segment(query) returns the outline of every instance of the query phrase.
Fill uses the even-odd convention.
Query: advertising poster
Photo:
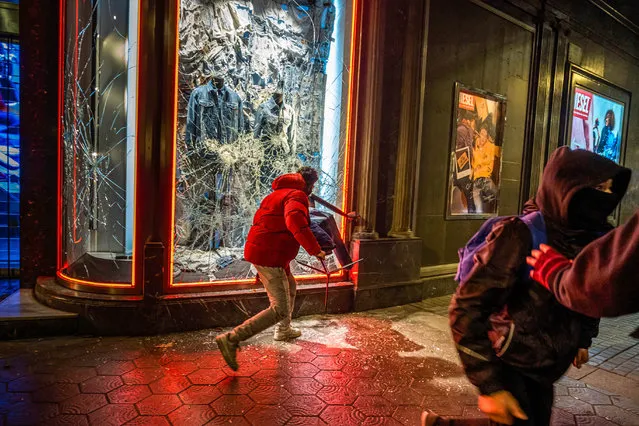
[[[583,149],[597,153],[617,163],[620,161],[621,143],[621,137],[623,128],[624,104],[575,85],[574,94],[574,100],[572,112],[572,125],[570,139],[570,148],[575,149]]]
[[[483,217],[496,215],[498,211],[504,115],[505,97],[488,94],[482,91],[460,88],[456,98],[455,119],[451,155],[451,171],[447,211],[449,216],[472,216]]]

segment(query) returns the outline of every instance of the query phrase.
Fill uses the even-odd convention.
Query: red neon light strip
[[[76,138],[77,132],[77,85],[73,83],[73,100],[74,122],[74,126],[73,131],[74,135],[73,142],[73,150],[74,154],[73,163],[73,242],[77,244],[81,242],[82,238],[77,239],[77,142]],[[75,81],[78,75],[79,65],[78,54],[79,56],[79,1],[75,0],[75,49],[73,53],[74,57],[74,72],[73,77]]]
[[[62,209],[63,144],[63,125],[62,115],[64,108],[64,93],[65,41],[66,16],[65,0],[60,0],[59,59],[59,71],[58,82],[59,86],[58,101],[59,114],[58,135],[58,210],[57,261],[58,270],[56,275],[60,278],[70,282],[87,286],[119,288],[134,288],[136,281],[136,244],[137,238],[135,212],[133,226],[133,243],[131,283],[120,283],[98,282],[73,278],[63,273],[62,269],[68,267],[68,262],[63,265],[62,254],[62,224],[63,220]],[[74,64],[74,78],[78,75],[78,47],[79,23],[78,0],[75,0],[75,41]],[[142,0],[138,0],[138,23],[137,27],[138,37],[137,41],[138,47],[138,59],[137,66],[139,70],[141,56],[141,32]],[[77,196],[75,158],[74,159],[74,198],[73,213],[74,217],[73,236],[74,242],[79,243],[82,239],[76,240],[76,203]],[[136,169],[134,175],[134,210],[137,203],[137,176],[138,172],[137,163],[138,156],[136,150]],[[140,75],[139,71],[136,76],[138,83],[136,87],[136,111],[139,110],[139,85]],[[77,124],[77,114],[76,106],[77,90],[75,84],[73,90],[75,126]],[[77,145],[74,137],[74,157],[76,154]],[[136,130],[136,148],[138,147]]]
[[[118,288],[132,288],[133,285],[126,283],[117,283],[101,282],[97,282],[73,278],[67,275],[60,271],[58,271],[57,274],[58,277],[66,281],[87,286],[97,287]]]
[[[180,0],[174,0],[176,17],[175,28],[175,62],[173,80],[174,84],[173,101],[173,122],[172,135],[171,172],[171,204],[169,228],[169,246],[167,247],[168,255],[168,288],[174,285],[173,279],[174,257],[175,225],[176,186],[177,146],[178,92],[179,64],[179,37],[180,5]]]
[[[347,131],[345,145],[344,174],[342,196],[342,204],[345,206],[348,202],[350,181],[351,167],[350,163],[351,159],[351,150],[352,136],[354,129],[351,128],[352,120],[352,113],[354,101],[353,88],[355,71],[356,57],[355,59],[357,34],[359,22],[359,0],[353,0],[353,6],[351,28],[351,34],[349,74],[349,87],[348,85],[349,94],[346,119],[346,127]],[[346,217],[342,215],[341,224],[341,230],[343,238],[345,239],[346,229],[348,221]],[[346,276],[346,270],[341,273]]]
[[[179,45],[179,38],[176,42],[176,64],[174,72],[175,91],[174,114],[174,124],[172,140],[173,144],[172,157],[172,170],[171,220],[169,236],[169,274],[169,287],[190,287],[249,283],[255,281],[249,279],[186,283],[175,283],[173,275],[174,259],[175,215],[176,189],[175,173],[177,136],[177,112]],[[344,175],[342,193],[342,208],[347,204],[349,193],[348,189],[351,171],[350,162],[350,148],[352,131],[351,127],[353,103],[353,90],[356,44],[359,15],[359,0],[353,0],[350,55],[349,94],[346,123],[347,134],[345,144]],[[299,281],[308,281],[326,277],[324,275],[306,275],[294,278]],[[346,234],[347,219],[342,217],[341,235],[344,239]],[[179,30],[179,1],[176,1],[177,14],[176,29],[176,35]],[[342,271],[336,275],[341,279],[347,276],[348,271]]]
[[[65,0],[59,0],[59,40],[58,53],[59,57],[58,84],[58,157],[57,184],[57,224],[58,224],[56,237],[57,239],[56,269],[62,269],[62,225],[63,221],[62,214],[62,149],[63,121],[62,117],[64,108],[64,99],[63,95],[64,89],[64,78],[65,60],[64,49],[65,43],[66,15]]]

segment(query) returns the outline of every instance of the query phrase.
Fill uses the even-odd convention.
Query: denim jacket
[[[207,84],[196,88],[191,93],[188,104],[186,130],[186,144],[188,149],[205,155],[204,141],[210,139],[216,140],[223,144],[235,141],[244,129],[243,103],[239,95],[227,86],[217,89],[211,81]]]

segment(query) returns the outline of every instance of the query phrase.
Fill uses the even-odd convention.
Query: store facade
[[[55,7],[41,0],[30,0],[20,25],[38,28],[26,36],[39,53],[27,52],[23,63],[31,79],[23,106],[41,125],[22,131],[28,151],[25,167],[38,172],[23,176],[23,287],[33,287],[42,304],[80,313],[90,330],[141,333],[236,324],[266,306],[267,298],[241,254],[252,216],[275,176],[306,165],[322,171],[316,195],[345,212],[356,211],[361,217],[355,222],[319,207],[321,214],[332,213],[340,234],[358,263],[350,272],[339,269],[345,263],[331,256],[328,279],[302,251],[291,267],[300,283],[295,315],[346,312],[409,303],[455,291],[456,252],[488,216],[515,214],[534,192],[548,154],[560,144],[589,147],[634,169],[638,163],[639,110],[635,98],[639,30],[622,12],[594,0],[581,9],[573,1],[377,0],[291,1],[239,0],[125,1],[115,11],[110,2],[60,1]],[[471,171],[470,148],[457,143],[466,126],[475,126],[471,139],[485,154],[481,172]],[[622,221],[637,207],[636,185],[632,186],[616,220]],[[587,110],[568,107],[586,102],[594,106]],[[59,16],[57,24],[42,16]]]

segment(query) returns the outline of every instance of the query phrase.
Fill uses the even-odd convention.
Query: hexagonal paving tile
[[[112,425],[117,426],[121,425],[133,419],[138,416],[138,413],[134,406],[130,404],[109,404],[89,414],[89,420],[91,424],[103,426],[102,425],[108,426]]]
[[[7,388],[9,392],[32,392],[36,390],[45,387],[55,382],[53,374],[35,374],[27,376],[18,378],[9,382]]]
[[[320,371],[317,367],[310,363],[290,363],[283,369],[292,377],[312,377],[316,375]]]
[[[200,369],[192,373],[187,376],[193,384],[208,385],[213,385],[218,383],[226,377],[226,374],[222,370],[218,369]]]
[[[249,393],[249,397],[258,404],[267,405],[275,405],[280,404],[290,398],[291,394],[281,386],[265,386],[261,385],[256,388]]]
[[[347,387],[352,390],[358,395],[382,395],[383,391],[383,388],[379,382],[374,379],[370,378],[354,378],[349,381]]]
[[[245,418],[241,416],[217,416],[206,425],[208,426],[226,426],[230,425],[237,426],[251,426],[249,422]]]
[[[222,356],[220,352],[217,352],[206,355],[203,355],[197,358],[195,361],[199,368],[209,369],[213,368],[217,368],[221,369],[227,365]]]
[[[354,407],[350,406],[329,406],[321,413],[320,418],[329,425],[350,426],[358,426],[362,424],[366,417]]]
[[[245,377],[249,377],[256,373],[260,370],[260,367],[252,363],[245,363],[247,362],[239,364],[238,370],[234,371],[227,366],[223,366],[223,372],[229,376]]]
[[[326,407],[326,404],[316,396],[308,395],[295,395],[286,400],[283,405],[293,416],[299,416],[303,417],[314,416],[318,416],[322,410]]]
[[[315,375],[314,379],[319,383],[326,386],[346,386],[351,380],[351,376],[341,371],[321,371]]]
[[[156,394],[173,394],[178,393],[186,389],[191,386],[191,382],[185,377],[176,375],[166,376],[156,381],[152,382],[149,386],[152,392]]]
[[[247,394],[259,386],[255,381],[248,377],[227,377],[217,384],[217,389],[223,394],[233,394],[237,395],[242,394]]]
[[[123,385],[122,379],[118,376],[97,376],[89,379],[85,381],[80,384],[80,388],[81,392],[86,393],[106,393],[118,388]]]
[[[182,405],[181,400],[175,395],[152,395],[137,403],[136,406],[141,415],[167,415]]]
[[[424,398],[421,394],[410,388],[406,387],[401,387],[399,388],[394,388],[384,391],[383,396],[384,398],[394,405],[420,405]]]
[[[126,423],[126,426],[170,426],[169,422],[165,416],[139,416]]]
[[[88,414],[102,407],[108,403],[104,394],[80,394],[64,401],[60,405],[60,412],[66,414]]]
[[[164,370],[165,370],[165,374],[172,375],[183,375],[185,376],[195,371],[199,368],[196,362],[190,361],[171,361],[163,366]]]
[[[557,408],[553,408],[552,412],[551,421],[551,425],[556,426],[554,425],[561,426],[576,426],[575,420],[575,416],[561,409]]]
[[[326,386],[316,394],[318,397],[328,404],[333,405],[349,405],[354,403],[357,398],[357,396],[354,392],[349,389],[344,387],[330,386]]]
[[[117,348],[117,349],[104,353],[109,359],[119,361],[132,361],[141,357],[148,356],[147,352],[143,349],[125,349]]]
[[[72,368],[66,368],[58,370],[54,373],[55,381],[59,383],[80,383],[85,381],[97,375],[96,370],[91,367],[74,367]]]
[[[322,420],[318,417],[298,417],[294,416],[285,424],[288,426],[327,426],[327,423]]]
[[[190,425],[197,426],[206,424],[216,416],[216,414],[210,406],[206,405],[184,405],[169,414],[169,418],[172,424],[177,425]]]
[[[400,406],[396,408],[392,418],[397,420],[401,423],[405,425],[416,425],[420,424],[421,415],[423,408],[419,406]]]
[[[117,376],[122,375],[135,369],[135,365],[130,361],[110,361],[96,368],[97,373],[100,375],[113,375]]]
[[[241,416],[251,409],[252,409],[255,404],[247,395],[222,395],[210,405],[218,415],[227,416]]]
[[[155,356],[143,356],[145,357],[138,358],[133,361],[136,367],[139,368],[155,368],[160,367],[160,364],[158,360]]]
[[[323,385],[313,378],[291,378],[285,385],[286,389],[293,395],[315,395],[318,391],[322,389]]]
[[[89,426],[89,422],[86,415],[81,415],[63,414],[47,420],[47,426],[67,426],[71,425],[76,426]]]
[[[575,416],[575,417],[572,423],[566,422],[562,422],[563,419],[559,419],[553,418],[551,422],[552,425],[556,425],[565,426],[569,425],[586,426],[618,426],[618,424],[597,416]],[[627,424],[632,424],[631,422]]]
[[[570,396],[561,396],[555,399],[555,407],[560,408],[569,413],[575,415],[593,415],[594,413],[592,406],[582,401],[580,401]]]
[[[612,404],[610,397],[597,391],[593,389],[587,388],[568,388],[569,395],[577,399],[593,405],[608,405]]]
[[[50,419],[56,416],[59,412],[57,404],[51,403],[41,403],[21,402],[11,406],[11,408],[6,415],[6,420],[9,425],[36,424],[47,424]]]
[[[160,368],[137,368],[121,376],[125,384],[148,384],[164,376],[164,371]]]
[[[603,417],[608,420],[614,423],[621,425],[630,425],[637,424],[637,417],[634,413],[624,410],[619,407],[610,405],[599,405],[594,407],[597,415]]]
[[[265,370],[261,370],[250,377],[260,385],[267,385],[274,386],[285,385],[289,379],[289,376],[282,370],[273,370],[267,369]]]
[[[362,424],[362,426],[403,426],[403,424],[391,417],[386,417],[372,416],[366,418]]]
[[[127,404],[131,404],[136,403],[151,395],[151,391],[147,385],[125,385],[112,391],[107,394],[108,400],[112,403]]]
[[[341,348],[330,347],[320,344],[311,344],[313,345],[308,345],[307,349],[313,353],[319,356],[323,355],[326,356],[335,356],[339,355],[342,350]]]
[[[282,357],[275,355],[268,355],[262,354],[250,360],[250,363],[260,369],[276,369],[281,368],[284,363]],[[243,367],[240,365],[240,369]]]
[[[57,383],[40,389],[34,393],[32,398],[34,402],[59,402],[77,395],[80,393],[78,385],[73,383]]]
[[[221,394],[214,385],[192,385],[187,389],[180,393],[179,396],[184,404],[209,404],[219,397]]]
[[[283,425],[293,416],[285,409],[283,407],[267,405],[257,405],[245,414],[245,418],[253,425]]]
[[[321,370],[341,370],[345,366],[346,362],[341,358],[334,356],[319,356],[310,362]]]
[[[302,349],[296,352],[288,354],[286,358],[288,362],[301,363],[314,361],[313,360],[318,356],[305,349]]]
[[[365,415],[369,417],[388,417],[392,416],[395,410],[395,406],[381,396],[359,396],[353,405]]]
[[[366,378],[374,378],[378,374],[378,370],[368,365],[354,365],[350,363],[346,365],[340,370],[351,377]]]

